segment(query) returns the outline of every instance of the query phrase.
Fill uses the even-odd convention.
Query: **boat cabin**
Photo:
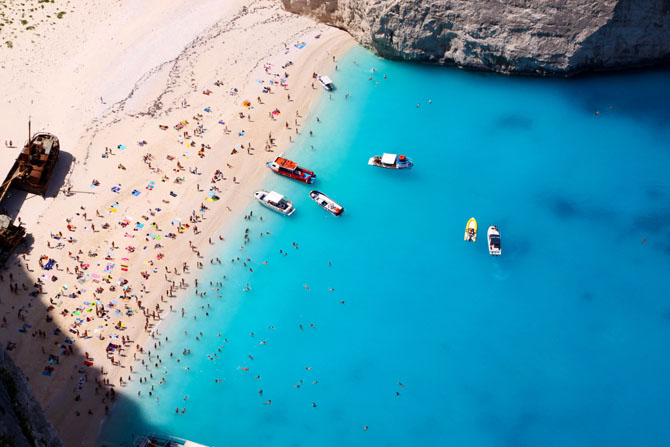
[[[277,168],[291,172],[295,171],[297,167],[297,163],[282,157],[277,157],[273,163]]]
[[[325,90],[330,91],[334,90],[334,84],[332,80],[327,76],[323,75],[324,76],[318,76],[318,80]]]
[[[282,201],[284,201],[284,196],[274,191],[270,191],[265,197],[265,200],[269,201],[268,202],[277,206],[279,206]]]
[[[382,164],[391,166],[395,164],[397,158],[397,154],[391,154],[385,153],[382,155],[381,162]]]

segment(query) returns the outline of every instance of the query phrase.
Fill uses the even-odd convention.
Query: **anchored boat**
[[[464,238],[465,241],[469,241],[476,242],[477,236],[477,223],[476,219],[473,217],[468,220],[466,226]]]
[[[314,190],[310,192],[310,197],[320,206],[327,211],[335,216],[340,216],[344,212],[344,208],[336,202],[324,194],[318,191]]]
[[[153,434],[136,437],[134,443],[134,447],[207,447],[207,446],[183,439],[167,435]]]
[[[488,228],[487,235],[488,240],[489,252],[492,255],[497,256],[501,255],[501,242],[500,235],[499,231],[497,227],[492,225]]]
[[[405,155],[401,155],[384,153],[382,156],[375,156],[370,158],[368,164],[374,166],[390,169],[411,169],[413,165],[412,161],[407,157]]]
[[[321,85],[326,91],[330,91],[334,90],[334,84],[332,80],[327,76],[323,75],[316,76],[318,81]]]
[[[280,155],[272,162],[268,162],[266,165],[274,172],[280,175],[308,184],[313,183],[316,178],[316,174],[312,171],[300,167],[294,162],[285,158]]]
[[[254,197],[262,204],[268,208],[287,216],[290,216],[295,210],[295,209],[292,203],[282,195],[274,191],[266,191],[262,190],[254,193]]]

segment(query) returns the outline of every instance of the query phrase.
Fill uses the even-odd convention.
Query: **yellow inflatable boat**
[[[466,226],[464,238],[465,241],[469,241],[476,242],[477,236],[477,223],[476,219],[473,217],[468,220]]]

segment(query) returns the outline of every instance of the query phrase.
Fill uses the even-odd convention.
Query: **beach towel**
[[[119,186],[115,186],[111,188],[111,191],[115,193],[116,193],[120,192],[121,188]]]
[[[302,41],[304,42],[298,42],[293,46],[297,48],[297,49],[301,49],[305,47],[306,46],[306,42]]]
[[[116,147],[121,150],[125,150],[126,148],[126,146],[121,144]]]
[[[153,190],[155,186],[155,181],[150,181],[148,185],[147,184],[146,189],[151,190]]]
[[[131,194],[136,197],[140,195],[140,191],[139,191],[135,189],[136,190],[133,190]]]

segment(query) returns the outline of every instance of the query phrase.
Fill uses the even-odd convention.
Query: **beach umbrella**
[[[280,114],[280,113],[279,109],[274,109],[276,110],[273,110],[272,114],[275,115],[275,116]]]

